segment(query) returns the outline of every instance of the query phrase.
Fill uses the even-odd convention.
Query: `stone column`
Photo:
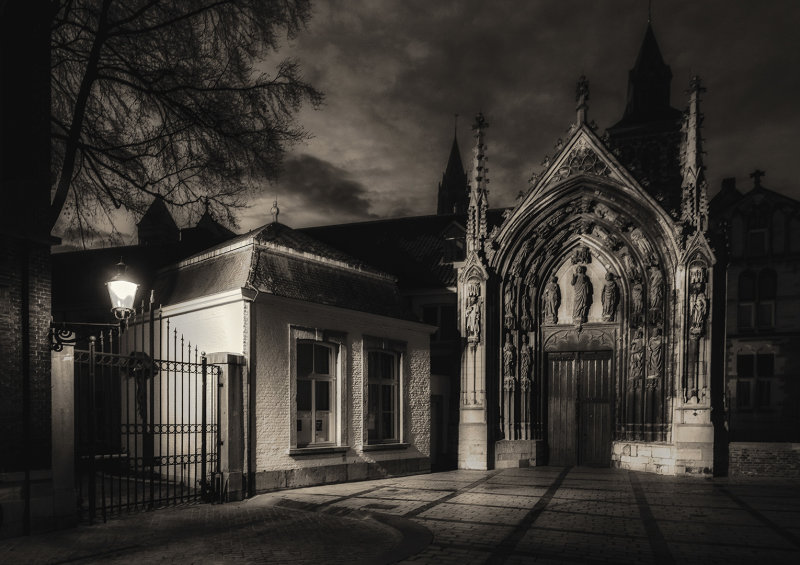
[[[218,456],[220,459],[222,495],[226,501],[242,500],[246,489],[243,482],[244,454],[243,386],[243,378],[245,359],[244,355],[222,352],[207,354],[208,363],[217,365],[221,368],[219,393],[220,405],[220,427],[219,432],[222,443]]]

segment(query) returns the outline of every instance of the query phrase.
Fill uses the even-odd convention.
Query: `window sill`
[[[345,453],[349,448],[349,446],[325,446],[323,447],[314,447],[294,448],[290,448],[288,454],[291,456],[308,456],[332,454]]]
[[[362,446],[362,452],[375,451],[398,450],[403,450],[408,448],[411,445],[407,443],[379,443],[374,444],[366,444]]]

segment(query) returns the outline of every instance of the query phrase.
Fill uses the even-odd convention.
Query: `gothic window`
[[[335,444],[336,388],[335,344],[311,341],[298,341],[296,348],[296,377],[297,381],[296,404],[296,448]]]
[[[757,327],[761,329],[768,329],[774,327],[775,302],[777,291],[777,276],[774,270],[770,269],[764,269],[759,273],[758,282],[758,286]]]
[[[401,394],[400,379],[400,355],[394,352],[380,351],[369,351],[367,355],[367,371],[368,379],[366,421],[367,437],[367,443],[371,444],[382,443],[395,443],[400,441],[400,398]]]
[[[767,230],[763,228],[759,228],[757,229],[749,229],[747,236],[747,255],[751,257],[760,257],[767,254]]]
[[[753,271],[747,270],[739,274],[738,285],[738,303],[737,320],[739,329],[743,330],[752,329],[754,326],[754,318],[756,295],[756,275]]]

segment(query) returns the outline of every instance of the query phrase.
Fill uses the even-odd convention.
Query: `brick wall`
[[[48,469],[50,464],[50,354],[48,334],[51,308],[49,246],[11,237],[3,237],[0,246],[0,454],[0,473],[22,471],[25,467],[25,452],[27,447],[32,469]],[[25,363],[29,363],[30,379],[30,441],[25,442],[23,377]],[[29,360],[23,358],[23,286],[27,284]]]
[[[729,476],[752,476],[800,478],[800,444],[796,443],[739,442],[732,442],[729,446]]]

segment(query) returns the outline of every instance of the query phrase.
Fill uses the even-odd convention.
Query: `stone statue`
[[[633,284],[631,290],[631,306],[632,318],[634,325],[638,325],[642,323],[642,318],[644,306],[644,295],[643,284],[637,279]]]
[[[522,343],[520,349],[520,377],[523,381],[528,378],[531,364],[532,353],[527,334],[523,332],[522,337]]]
[[[634,379],[632,378],[638,379],[642,377],[644,368],[644,344],[643,333],[640,328],[636,333],[636,337],[631,341],[630,352],[630,369],[629,378]]]
[[[468,341],[472,343],[476,343],[480,341],[481,321],[480,302],[477,296],[472,296],[468,298],[468,305],[466,313],[466,328]]]
[[[656,309],[660,310],[663,306],[664,293],[663,284],[663,276],[659,268],[654,268],[650,270],[649,277],[649,307],[652,309]]]
[[[583,246],[578,246],[574,251],[571,260],[572,264],[587,263],[591,263],[591,252],[589,247]]]
[[[572,278],[571,284],[574,290],[573,317],[573,323],[580,323],[586,322],[588,312],[592,299],[592,284],[589,278],[586,274],[586,267],[581,265],[576,268]]]
[[[661,328],[656,328],[654,334],[648,339],[648,376],[660,376],[661,370],[663,363],[663,340]]]
[[[504,374],[505,378],[513,378],[514,374],[516,352],[511,334],[507,332],[505,344],[503,348],[503,358]]]
[[[691,318],[691,333],[694,337],[698,337],[702,335],[708,310],[707,298],[703,292],[691,294],[690,320]]]
[[[557,277],[553,276],[550,281],[545,287],[543,295],[543,306],[545,323],[556,324],[558,323],[558,312],[561,301],[561,295]]]
[[[617,308],[619,301],[620,295],[618,286],[615,280],[615,275],[609,272],[605,276],[606,282],[604,285],[601,297],[602,305],[603,306],[602,315],[604,321],[614,321]]]
[[[521,304],[521,329],[524,331],[531,331],[533,328],[533,324],[532,319],[534,314],[531,310],[531,295],[532,289],[526,285],[522,287]]]
[[[514,329],[515,309],[515,294],[514,279],[509,278],[505,286],[504,300],[505,302],[505,324],[508,329]]]

